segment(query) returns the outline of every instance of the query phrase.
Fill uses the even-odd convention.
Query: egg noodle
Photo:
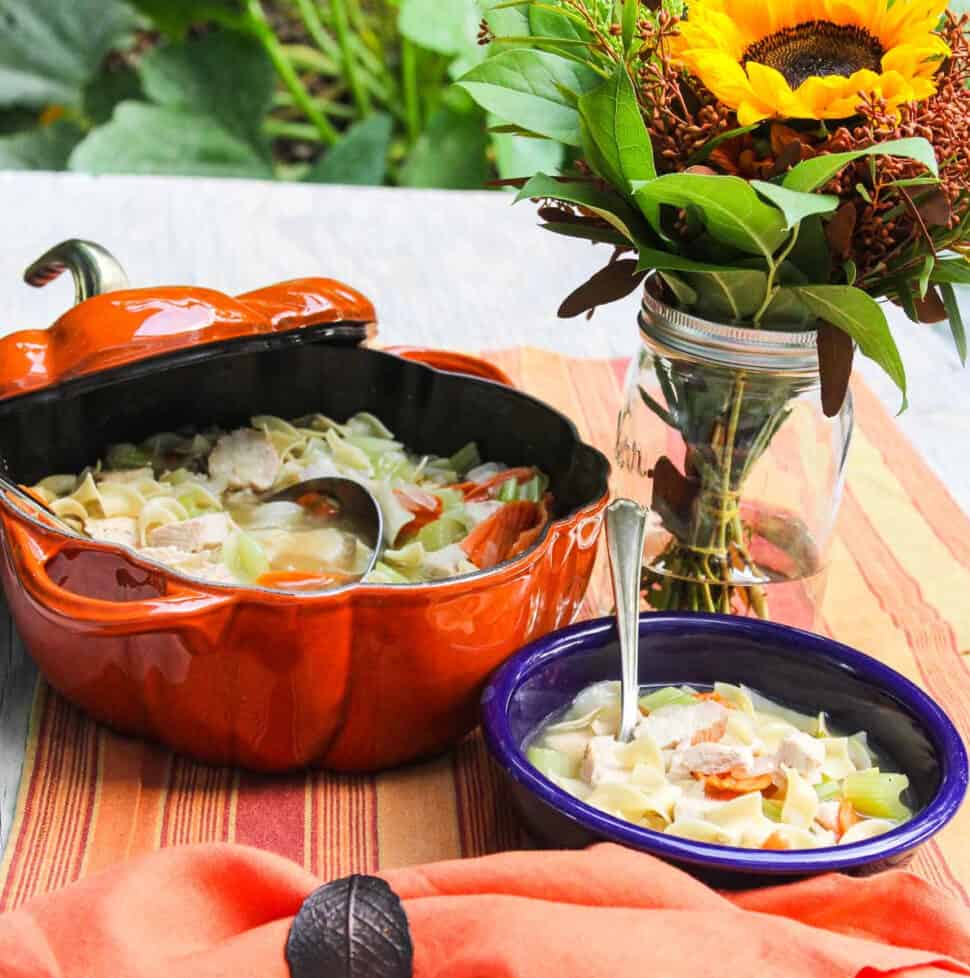
[[[327,589],[358,578],[374,554],[334,500],[313,493],[294,501],[265,501],[274,493],[309,479],[342,476],[368,487],[381,507],[384,529],[379,558],[366,581],[381,584],[408,584],[463,575],[485,569],[524,551],[538,538],[553,506],[546,476],[533,467],[512,468],[496,463],[483,463],[474,442],[447,458],[410,452],[376,416],[360,412],[341,424],[319,413],[291,421],[268,415],[253,417],[249,428],[158,434],[139,444],[113,444],[100,462],[77,475],[51,475],[29,489],[64,522],[96,539],[132,548],[144,556],[192,576],[217,583],[255,585],[283,589]]]
[[[544,723],[526,749],[529,761],[548,779],[583,802],[637,826],[696,841],[736,847],[787,850],[843,845],[875,837],[912,818],[912,810],[900,799],[910,783],[904,774],[882,772],[877,766],[865,732],[843,737],[830,730],[824,712],[812,717],[792,711],[744,687],[718,683],[709,692],[686,686],[648,690],[640,697],[640,717],[633,740],[625,745],[616,740],[620,719],[619,683],[603,682],[582,690],[565,713]]]

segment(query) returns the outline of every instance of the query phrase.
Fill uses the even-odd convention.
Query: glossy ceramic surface
[[[117,291],[95,296],[69,310],[49,329],[14,332],[0,340],[0,399],[52,386],[85,375],[206,344],[297,330],[312,325],[343,323],[373,324],[377,318],[372,304],[362,294],[333,279],[309,278],[284,282],[233,298],[213,290],[191,287],[158,287]]]
[[[553,846],[579,847],[604,838],[658,855],[724,886],[838,870],[865,872],[899,863],[952,819],[967,792],[967,755],[958,733],[941,709],[913,683],[873,658],[831,640],[778,625],[746,619],[701,615],[641,615],[639,672],[640,684],[711,684],[715,681],[742,683],[792,707],[811,714],[824,707],[837,730],[868,730],[872,741],[908,775],[920,810],[913,820],[883,836],[844,847],[788,852],[746,850],[694,842],[636,827],[578,801],[542,776],[526,761],[522,747],[544,719],[569,703],[582,688],[601,679],[619,679],[620,664],[614,624],[606,619],[583,623],[542,638],[513,657],[497,671],[482,697],[483,730],[491,753],[510,779],[517,804],[527,825],[538,838]]]
[[[341,418],[363,409],[375,412],[414,449],[448,454],[475,438],[487,457],[540,466],[551,475],[556,517],[530,551],[492,571],[428,585],[356,585],[318,596],[198,583],[121,547],[101,544],[63,532],[10,492],[0,494],[3,582],[16,627],[50,683],[67,697],[118,730],[154,738],[204,760],[270,771],[313,765],[345,770],[374,770],[446,749],[476,724],[478,698],[488,674],[517,647],[572,620],[583,598],[594,562],[610,466],[600,453],[582,444],[569,421],[542,403],[494,382],[443,372],[411,360],[346,344],[341,319],[327,332],[327,317],[371,314],[349,289],[332,293],[316,281],[285,284],[232,300],[200,290],[154,289],[140,297],[128,291],[97,297],[70,311],[53,330],[61,336],[39,346],[72,354],[37,360],[38,372],[20,377],[21,395],[8,361],[0,405],[0,441],[5,479],[27,485],[54,471],[79,471],[114,441],[131,441],[188,424],[239,424],[256,412],[295,417],[316,410]],[[196,334],[200,322],[202,350],[167,342]],[[294,327],[299,320],[323,316],[324,326]],[[123,338],[127,339],[146,356],[134,357]],[[10,348],[25,352],[24,333]],[[423,358],[452,364],[434,351]]]

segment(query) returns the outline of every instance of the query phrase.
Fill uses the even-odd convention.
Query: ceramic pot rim
[[[588,455],[598,466],[600,478],[599,493],[593,498],[585,501],[559,517],[549,520],[536,540],[527,550],[491,568],[455,577],[430,582],[385,584],[354,582],[324,591],[271,589],[255,585],[233,584],[205,581],[147,557],[131,546],[96,541],[56,525],[24,491],[0,474],[0,504],[11,516],[48,537],[59,537],[67,544],[75,543],[87,548],[119,554],[132,563],[156,571],[197,591],[222,595],[238,594],[247,596],[323,600],[353,592],[369,595],[387,594],[410,595],[478,584],[493,577],[502,579],[531,564],[546,547],[554,531],[594,516],[603,510],[609,498],[610,462],[603,453],[582,440],[573,420],[539,399],[512,386],[515,396],[538,405],[562,419],[574,441],[573,450]],[[407,357],[407,362],[415,368],[435,374],[455,374]],[[498,387],[509,386],[497,381],[467,374],[463,376],[468,382]],[[369,350],[370,355],[403,359],[379,350]],[[245,343],[247,338],[228,341],[232,345]]]

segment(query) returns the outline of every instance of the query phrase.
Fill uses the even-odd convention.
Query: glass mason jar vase
[[[829,547],[839,507],[853,423],[852,395],[848,395],[837,417],[825,417],[822,406],[815,331],[792,332],[717,324],[677,311],[662,300],[660,282],[655,275],[646,281],[640,318],[640,349],[630,368],[617,428],[615,489],[649,507],[651,513],[644,553],[643,596],[649,608],[751,615],[812,629],[824,593]]]

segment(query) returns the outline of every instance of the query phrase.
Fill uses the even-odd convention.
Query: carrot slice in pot
[[[791,848],[789,843],[780,833],[776,831],[765,840],[761,848],[764,850],[787,850]]]
[[[535,527],[541,518],[542,508],[538,503],[530,501],[516,501],[505,504],[491,516],[473,529],[461,544],[468,559],[480,569],[490,568],[509,558],[513,553],[522,534]]]
[[[354,579],[354,577],[336,572],[324,574],[316,574],[294,571],[271,571],[262,575],[256,580],[256,584],[262,587],[289,590],[320,590],[345,584]]]
[[[504,483],[512,479],[519,481],[528,481],[536,475],[536,469],[529,467],[520,467],[505,470],[480,483],[472,482],[461,483],[451,487],[462,491],[467,501],[480,501],[492,498],[495,493]]]

